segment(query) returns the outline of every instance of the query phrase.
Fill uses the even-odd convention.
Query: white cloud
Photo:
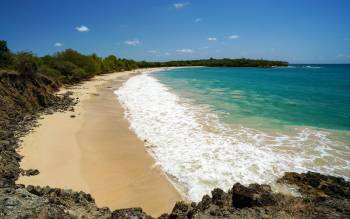
[[[155,54],[160,53],[156,50],[149,50],[148,53]]]
[[[183,53],[194,53],[194,50],[190,49],[180,49],[175,51],[178,51],[176,52]]]
[[[62,43],[58,42],[57,42],[53,45],[56,47],[62,47],[64,45]]]
[[[83,25],[76,27],[76,30],[80,32],[87,32],[91,30],[87,27],[88,26]]]
[[[218,39],[215,37],[210,37],[209,36],[208,41],[216,41]]]
[[[141,44],[141,41],[137,40],[139,39],[136,39],[132,40],[128,40],[124,42],[126,44],[132,46],[136,46]]]
[[[339,55],[338,53],[336,57],[339,58],[350,58],[350,55],[348,54],[339,53]]]
[[[173,4],[174,8],[179,9],[183,8],[189,4],[190,3],[187,2],[183,3],[175,3]]]
[[[238,39],[239,37],[239,35],[231,35],[227,37],[230,39]]]
[[[202,19],[200,18],[196,18],[195,21],[197,23],[202,21]]]
[[[164,53],[160,51],[154,50],[148,50],[147,52],[151,54],[153,54],[157,56],[164,56],[162,55],[167,56],[172,55],[168,52],[164,52]]]
[[[198,49],[203,50],[209,49],[209,47],[207,46],[202,47],[198,48]]]

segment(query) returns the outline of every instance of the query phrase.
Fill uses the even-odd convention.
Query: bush
[[[59,60],[55,60],[52,65],[51,67],[55,70],[59,72],[63,77],[63,82],[66,83],[71,84],[79,81],[80,80],[85,79],[87,76],[86,72],[82,69],[80,68],[76,65],[71,62],[67,61]]]
[[[38,61],[36,57],[34,57],[32,53],[26,52],[21,52],[23,53],[18,53],[16,56],[15,69],[21,74],[30,76],[36,74],[38,71]]]
[[[116,57],[117,56],[111,55],[103,59],[103,71],[106,72],[112,72],[116,70],[118,66],[118,61]]]
[[[90,78],[91,76],[82,69],[80,68],[75,68],[72,72],[72,76],[71,80],[76,83],[77,82],[82,81],[82,80]]]
[[[13,62],[13,58],[11,53],[7,46],[7,42],[2,40],[0,40],[0,68],[7,68],[11,66]]]
[[[84,70],[84,71],[92,76],[96,75],[96,74],[100,73],[101,69],[101,59],[94,54],[89,56],[81,54],[77,51],[70,49],[65,50],[65,51],[57,53],[54,57],[58,60],[67,61],[72,63],[78,67]]]
[[[58,81],[62,79],[63,79],[63,77],[61,73],[57,70],[49,67],[45,65],[41,65],[39,68],[38,72],[41,74],[48,76]]]

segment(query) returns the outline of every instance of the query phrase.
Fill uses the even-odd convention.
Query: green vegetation
[[[30,76],[38,73],[44,75],[48,76],[59,83],[72,84],[88,79],[99,74],[131,70],[139,68],[160,67],[194,66],[223,67],[262,67],[287,66],[288,62],[263,60],[241,59],[215,59],[211,58],[206,60],[168,61],[169,62],[147,62],[145,61],[137,62],[133,60],[123,59],[118,58],[114,55],[110,55],[104,58],[100,57],[95,54],[87,55],[82,54],[72,49],[67,49],[61,52],[56,53],[52,55],[47,55],[42,57],[38,57],[29,52],[12,53],[7,46],[7,41],[0,41],[0,69],[12,69],[17,71],[24,76]]]
[[[10,51],[7,46],[7,42],[2,40],[0,40],[0,68],[6,68],[8,66],[12,65],[13,62],[12,57]]]
[[[73,84],[90,78],[96,75],[110,72],[132,70],[138,68],[138,65],[136,61],[124,59],[119,59],[115,56],[111,55],[105,58],[99,57],[95,54],[88,55],[84,55],[72,49],[67,49],[61,52],[56,53],[52,55],[47,55],[42,57],[38,57],[29,52],[12,53],[7,46],[7,41],[0,41],[0,69],[11,69],[15,70],[24,76],[28,76],[36,74],[40,74],[48,76],[57,82],[67,84]]]
[[[288,66],[288,62],[278,61],[273,61],[258,59],[260,60],[248,59],[230,59],[226,58],[222,59],[217,59],[209,58],[211,59],[195,60],[178,61],[158,62],[147,62],[143,61],[138,63],[140,68],[151,67],[166,67],[189,66],[197,66],[218,67],[265,67],[284,66]]]
[[[22,52],[15,55],[15,67],[18,72],[23,75],[28,75],[28,76],[36,74],[38,71],[38,58],[37,58],[31,53],[26,52]]]

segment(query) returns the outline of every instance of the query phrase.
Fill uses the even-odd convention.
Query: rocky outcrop
[[[316,173],[309,172],[304,174],[292,173],[287,173],[278,181],[298,187],[302,196],[296,197],[272,192],[270,186],[266,185],[252,184],[248,186],[244,186],[238,183],[234,184],[230,190],[226,192],[220,189],[215,189],[211,192],[211,196],[205,195],[199,203],[191,202],[193,203],[177,202],[170,214],[163,214],[158,218],[163,219],[212,218],[308,218],[350,218],[350,204],[349,200],[343,191],[348,191],[350,184],[341,178],[330,176],[326,176]],[[108,208],[98,208],[90,195],[83,192],[75,192],[68,190],[47,187],[29,186],[26,187],[18,185],[13,188],[4,188],[0,189],[0,214],[6,218],[35,218],[39,217],[46,218],[110,218],[115,219],[119,218],[126,219],[130,218],[151,219],[152,217],[148,215],[139,208],[119,209],[111,213]],[[331,183],[335,188],[342,187],[342,190],[336,190],[330,193],[326,194],[329,189],[321,186],[317,188],[318,192],[315,192],[315,184],[309,185],[316,177],[322,185],[324,182]]]
[[[56,188],[33,186],[28,186],[26,187],[19,185],[15,187],[4,188],[0,189],[0,218],[108,218],[112,215],[108,208],[97,208],[93,199],[90,195],[83,192],[74,192],[70,190],[65,190]]]
[[[181,202],[176,204],[171,214],[165,214],[160,217],[164,219],[183,218],[350,218],[350,203],[348,193],[350,186],[343,178],[322,175],[318,173],[309,172],[300,174],[296,173],[286,173],[282,178],[278,180],[281,183],[286,183],[290,185],[297,186],[302,196],[296,197],[272,192],[269,185],[250,184],[249,186],[244,186],[238,183],[234,184],[232,188],[227,192],[217,189],[213,190],[211,196],[205,195],[199,203],[194,203],[188,204]]]
[[[346,181],[342,177],[326,176],[319,173],[309,172],[300,174],[292,172],[288,172],[282,177],[277,181],[283,184],[287,184],[296,185],[301,193],[305,195],[312,196],[327,197],[331,197],[349,199],[350,197],[350,182]]]
[[[54,95],[54,92],[58,90],[58,85],[50,79],[44,76],[40,75],[23,76],[15,72],[7,72],[1,71],[0,74],[0,155],[0,188],[5,187],[14,186],[16,180],[21,172],[25,174],[37,174],[35,170],[24,171],[20,169],[19,162],[21,158],[19,154],[17,154],[16,149],[18,146],[18,139],[29,131],[36,124],[36,120],[38,116],[38,112],[42,112],[51,113],[55,111],[62,111],[72,107],[74,100],[69,97],[69,93],[62,96]]]
[[[152,217],[148,215],[140,208],[129,208],[127,209],[122,209],[116,210],[112,213],[111,218],[112,219],[134,219],[132,218],[139,219],[152,219]]]
[[[54,82],[44,76],[38,75],[25,76],[17,74],[16,72],[0,72],[0,218],[74,218],[84,216],[90,218],[107,218],[111,215],[109,209],[97,208],[94,201],[91,196],[82,192],[74,192],[69,190],[55,189],[47,187],[42,188],[40,187],[17,185],[15,183],[20,174],[25,175],[36,175],[40,173],[37,169],[21,170],[19,163],[22,157],[16,152],[19,142],[19,138],[28,132],[35,126],[39,113],[52,113],[56,111],[60,111],[71,110],[76,101],[70,98],[71,93],[67,93],[63,95],[55,95],[54,92],[58,90],[58,85]]]

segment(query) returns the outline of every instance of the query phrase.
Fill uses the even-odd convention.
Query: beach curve
[[[165,212],[170,212],[176,201],[183,200],[182,196],[173,186],[161,170],[154,164],[154,160],[145,149],[144,144],[129,128],[129,123],[124,117],[124,111],[113,92],[128,78],[137,74],[162,69],[158,68],[108,74],[96,77],[78,86],[68,89],[73,91],[75,97],[80,99],[73,112],[58,112],[51,115],[44,115],[39,121],[39,125],[31,133],[24,137],[19,152],[24,157],[21,163],[22,169],[37,168],[41,174],[31,177],[21,176],[17,183],[66,188],[90,193],[95,199],[99,207],[108,207],[112,209],[140,206],[150,215],[157,216]]]

